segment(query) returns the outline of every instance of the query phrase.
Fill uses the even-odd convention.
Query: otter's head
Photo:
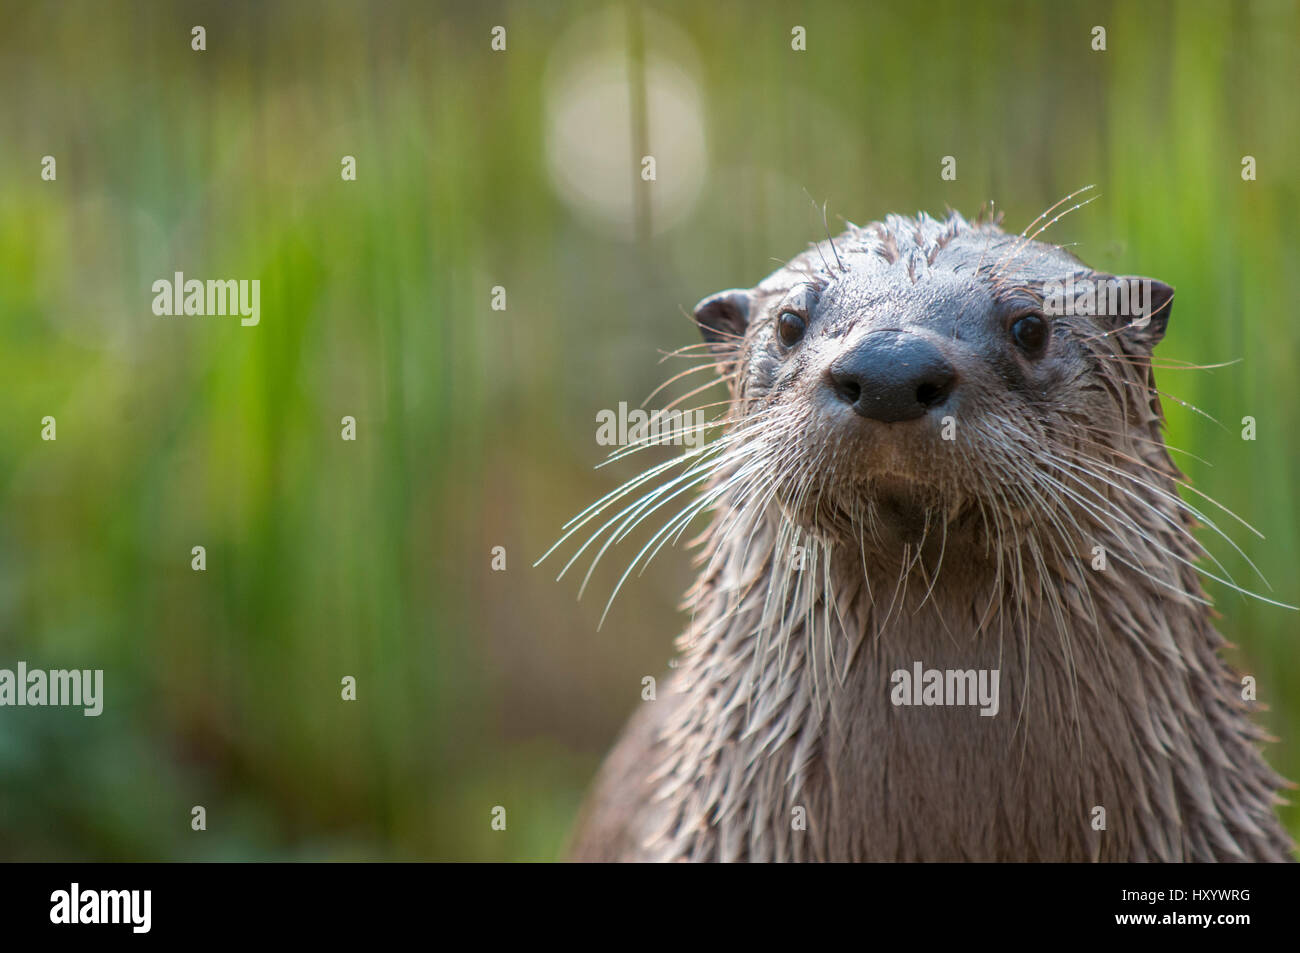
[[[1043,506],[1096,513],[1098,507],[1080,481],[1138,457],[1144,466],[1166,466],[1150,452],[1160,442],[1159,411],[1150,374],[1150,350],[1162,338],[1171,310],[1172,290],[1161,282],[1099,274],[1056,246],[1004,232],[994,224],[972,224],[954,213],[945,221],[894,216],[814,246],[752,288],[725,291],[702,300],[694,314],[719,357],[733,394],[729,437],[736,443],[734,485],[754,499],[772,499],[804,528],[834,539],[887,528],[906,540],[942,523],[946,528],[991,506],[1008,519],[1040,517]]]

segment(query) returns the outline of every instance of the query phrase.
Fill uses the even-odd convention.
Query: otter
[[[1018,235],[1002,230],[1000,216],[888,217],[816,243],[754,286],[711,295],[693,310],[706,354],[729,390],[717,440],[644,473],[582,514],[564,537],[614,512],[587,545],[608,534],[600,553],[671,502],[687,500],[637,556],[649,557],[708,512],[678,658],[657,701],[643,701],[598,773],[570,843],[572,859],[602,861],[1280,861],[1292,859],[1293,843],[1274,812],[1286,783],[1265,762],[1240,682],[1218,653],[1224,644],[1199,575],[1232,582],[1192,535],[1198,525],[1222,534],[1214,516],[1179,495],[1187,485],[1166,447],[1151,354],[1171,319],[1173,289],[1163,282],[1097,273],[1064,248],[1039,239],[1060,202]]]

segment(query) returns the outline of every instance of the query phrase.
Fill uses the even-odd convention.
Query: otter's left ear
[[[1171,315],[1174,290],[1166,284],[1157,280],[1138,276],[1123,276],[1117,280],[1127,285],[1129,291],[1126,311],[1118,316],[1124,329],[1120,332],[1124,338],[1148,350],[1152,349],[1163,339]]]
[[[714,294],[700,301],[694,308],[694,317],[706,342],[735,348],[743,339],[747,329],[752,301],[752,293],[746,289],[732,289]]]

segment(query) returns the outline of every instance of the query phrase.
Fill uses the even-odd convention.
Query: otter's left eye
[[[1028,356],[1035,357],[1040,356],[1047,344],[1049,329],[1046,320],[1040,315],[1032,313],[1023,316],[1016,320],[1011,328],[1011,334],[1016,343]]]
[[[803,319],[792,311],[784,311],[779,315],[777,325],[778,334],[783,345],[787,347],[793,347],[805,335],[806,325]]]

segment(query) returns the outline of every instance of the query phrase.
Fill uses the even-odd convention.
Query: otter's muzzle
[[[947,401],[957,382],[957,372],[936,347],[921,337],[901,331],[892,330],[869,333],[852,349],[838,356],[826,370],[826,383],[837,399],[851,405],[856,413],[867,418],[889,423],[915,419]]]

